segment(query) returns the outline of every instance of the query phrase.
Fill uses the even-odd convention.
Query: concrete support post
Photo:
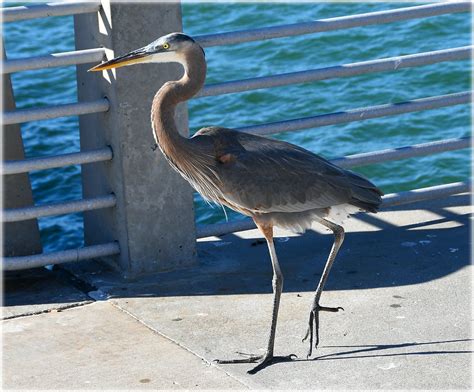
[[[77,66],[79,100],[84,101],[105,97],[109,99],[111,107],[107,113],[84,116],[80,118],[81,149],[91,149],[111,145],[114,154],[112,162],[89,165],[82,170],[84,198],[114,192],[117,198],[117,208],[84,213],[85,239],[87,245],[116,240],[120,243],[121,255],[112,261],[129,277],[191,265],[195,260],[195,230],[192,189],[181,177],[170,168],[159,149],[155,149],[150,120],[151,103],[154,95],[164,82],[178,79],[182,73],[181,66],[173,64],[145,64],[99,73],[87,73],[88,66]],[[108,59],[148,44],[163,34],[182,30],[180,3],[127,3],[103,1],[99,14],[75,15],[76,49],[84,49],[98,47],[106,47]],[[177,111],[178,128],[184,133],[188,132],[186,105],[182,105]]]
[[[3,255],[8,257],[12,256],[22,256],[41,253],[42,249],[38,224],[36,218],[32,220],[3,224],[3,234],[4,238],[3,249]],[[3,186],[3,208],[16,208],[32,206],[33,202],[32,190],[28,173],[9,175],[2,176]],[[3,160],[20,160],[25,158],[21,130],[18,124],[6,125],[2,127],[3,137]],[[16,106],[10,76],[5,74],[2,76],[3,88],[3,111],[14,111]],[[3,60],[6,58],[3,46],[2,51]]]

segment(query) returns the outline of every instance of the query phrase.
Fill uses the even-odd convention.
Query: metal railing
[[[3,65],[3,73],[7,74],[17,72],[58,67],[100,62],[101,60],[105,58],[105,51],[102,47],[93,49],[52,54],[50,55],[22,58],[11,60],[7,60]]]
[[[298,84],[337,78],[387,71],[396,71],[401,69],[433,64],[443,62],[469,59],[471,57],[473,46],[466,46],[457,48],[387,58],[341,65],[305,71],[247,79],[207,85],[199,92],[195,98],[219,95],[254,90],[264,88],[278,87],[293,84]]]
[[[471,59],[473,46],[460,47],[361,62],[305,71],[218,83],[206,86],[195,98],[205,97],[282,86],[371,73],[392,71],[442,62]],[[470,2],[451,2],[411,7],[325,19],[318,21],[224,33],[199,36],[195,39],[205,47],[224,45],[278,38],[296,35],[309,34],[427,17],[452,13],[472,11]],[[262,135],[293,131],[414,112],[470,103],[472,99],[472,91],[414,99],[409,101],[352,109],[340,112],[236,128],[240,131]],[[467,148],[471,146],[471,138],[445,140],[344,157],[332,161],[343,167],[351,167],[419,156]],[[387,207],[421,200],[441,197],[470,190],[470,183],[453,183],[383,196],[383,206]],[[220,235],[255,228],[254,224],[249,218],[240,221],[197,226],[197,238]]]
[[[381,150],[372,152],[356,154],[332,160],[333,163],[344,168],[349,168],[391,161],[430,155],[438,153],[463,149],[471,147],[472,142],[472,138],[468,137],[463,138],[453,139],[446,139],[439,141],[430,142],[391,149]]]
[[[59,155],[48,157],[30,158],[22,160],[8,161],[3,164],[2,170],[2,174],[5,175],[24,173],[37,170],[43,170],[68,166],[71,165],[79,165],[98,162],[109,161],[113,158],[112,148],[106,147],[101,149]]]
[[[108,195],[99,197],[78,200],[45,204],[28,207],[5,209],[3,212],[3,222],[15,222],[33,219],[42,217],[67,214],[113,207],[116,205],[116,199],[114,195]]]
[[[99,100],[91,102],[84,102],[51,106],[43,108],[20,109],[10,112],[5,112],[3,116],[3,124],[8,125],[40,120],[45,120],[68,116],[75,116],[96,113],[109,111],[109,104],[108,99],[104,98]]]
[[[3,270],[8,271],[19,270],[39,267],[47,265],[52,265],[83,260],[88,260],[96,258],[117,255],[120,253],[120,248],[118,242],[112,242],[103,244],[88,246],[82,248],[60,251],[27,256],[11,257],[5,258],[3,262]]]
[[[91,198],[38,205],[29,207],[5,209],[2,218],[5,223],[22,221],[42,217],[74,213],[116,207],[116,196],[112,194]],[[80,248],[36,255],[4,258],[2,267],[7,271],[38,267],[66,262],[91,259],[119,254],[120,250],[118,242],[113,242]],[[103,148],[91,151],[85,151],[48,157],[29,158],[20,160],[2,162],[2,175],[10,175],[73,165],[79,165],[113,160],[113,151],[108,145]],[[3,113],[3,124],[7,125],[49,119],[66,116],[78,116],[109,111],[110,105],[108,99],[104,98],[96,101],[72,103],[41,108],[20,109]],[[58,67],[100,62],[104,57],[106,51],[102,48],[92,48],[92,49],[25,58],[9,59],[3,63],[3,74],[47,68]],[[10,22],[45,17],[70,15],[99,12],[100,2],[88,2],[53,3],[41,5],[10,7],[2,10],[3,22]]]
[[[413,19],[417,19],[448,14],[454,13],[467,12],[471,12],[471,6],[470,2],[465,1],[463,2],[450,2],[424,5],[346,16],[323,19],[311,22],[277,26],[222,33],[203,35],[194,38],[204,47],[219,46],[293,36],[325,32],[356,27],[382,24]]]
[[[473,46],[460,47],[366,61],[304,71],[206,85],[194,99],[259,89],[381,72],[393,72],[401,69],[451,61],[465,60],[471,58]],[[471,11],[470,2],[449,2],[423,5],[319,20],[311,22],[197,36],[195,40],[205,47],[226,45],[305,34],[311,34],[343,29]],[[263,135],[324,126],[469,103],[472,99],[471,91],[414,99],[406,102],[386,104],[309,117],[243,127],[237,130]],[[396,160],[467,148],[471,145],[471,138],[460,138],[443,140],[398,148],[353,155],[334,159],[334,163],[347,168]],[[39,255],[7,258],[4,263],[5,270],[21,269],[119,254],[120,250],[117,242]],[[99,150],[5,162],[3,166],[3,174],[7,175],[70,165],[91,163],[111,160],[113,155],[111,148],[105,147]],[[95,198],[14,209],[4,211],[4,221],[11,222],[53,215],[115,207],[116,201],[114,194]],[[98,62],[104,57],[104,48],[93,48],[88,50],[76,51],[29,58],[9,59],[4,64],[3,73],[11,73],[37,69]],[[58,117],[103,112],[109,110],[109,103],[105,98],[94,102],[86,102],[43,108],[17,110],[4,114],[4,124],[12,124]],[[9,22],[42,17],[99,12],[100,2],[69,2],[31,6],[13,7],[3,10],[4,21]],[[447,196],[453,194],[470,191],[470,184],[466,182],[441,185],[386,195],[383,199],[384,207]],[[200,238],[254,228],[254,224],[249,218],[241,221],[199,226],[196,237]]]
[[[417,99],[409,101],[392,104],[387,104],[363,108],[350,109],[346,111],[326,114],[316,116],[276,122],[252,126],[236,128],[241,131],[251,133],[262,135],[299,130],[318,127],[358,121],[408,113],[445,107],[468,103],[472,101],[472,92],[463,92],[439,96]]]
[[[100,11],[100,1],[80,1],[76,2],[52,3],[38,5],[21,6],[4,8],[2,12],[4,22],[11,22],[47,17],[73,15],[84,13],[94,13]]]

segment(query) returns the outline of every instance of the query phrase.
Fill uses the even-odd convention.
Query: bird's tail
[[[378,188],[371,182],[366,178],[359,174],[355,173],[351,171],[345,171],[351,184],[352,197],[349,203],[362,209],[371,212],[376,213],[381,205],[382,201],[383,192]]]

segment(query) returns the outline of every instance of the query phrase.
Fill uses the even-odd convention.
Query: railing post
[[[41,253],[42,248],[37,218],[19,222],[3,223],[3,231],[4,239],[3,250],[3,255],[8,257],[29,255],[34,254]],[[30,180],[27,173],[8,175],[3,176],[3,202],[4,208],[12,208],[27,207],[33,205],[33,198]],[[3,125],[2,129],[3,135],[3,156],[4,160],[20,160],[25,159],[21,129],[17,123],[12,125]],[[4,73],[3,78],[3,111],[11,111],[15,110],[15,101],[10,76]],[[6,59],[5,52],[2,41],[2,60]]]
[[[84,213],[85,239],[87,245],[118,240],[121,248],[120,256],[112,261],[129,277],[191,265],[195,260],[195,229],[192,188],[170,168],[159,149],[155,149],[150,120],[150,108],[154,94],[165,81],[178,79],[182,72],[180,66],[173,64],[144,64],[101,73],[87,73],[88,66],[77,66],[79,100],[83,101],[107,97],[111,107],[108,112],[80,117],[81,149],[94,149],[110,145],[113,150],[112,162],[92,164],[83,167],[82,172],[84,197],[92,197],[109,192],[116,193],[117,208]],[[182,30],[180,3],[127,3],[103,1],[99,14],[75,15],[76,46],[78,50],[97,47],[105,47],[108,59],[145,45],[164,34]],[[179,129],[184,133],[188,133],[187,108],[181,104],[176,113]]]

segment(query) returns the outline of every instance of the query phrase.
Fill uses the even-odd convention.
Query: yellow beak
[[[143,62],[143,59],[149,56],[151,53],[148,52],[143,48],[136,50],[131,52],[125,55],[121,56],[115,58],[97,65],[87,71],[99,71],[111,69],[139,63]]]

